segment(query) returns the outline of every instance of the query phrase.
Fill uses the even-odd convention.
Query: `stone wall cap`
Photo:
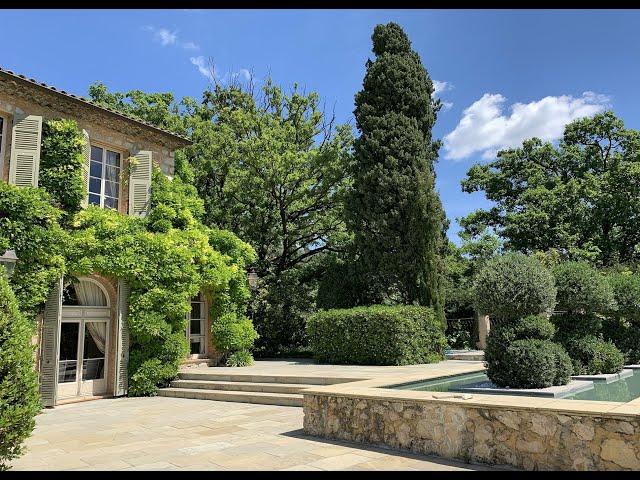
[[[147,128],[153,130],[171,138],[179,144],[186,146],[192,144],[191,140],[186,137],[158,127],[150,123],[130,115],[124,114],[114,109],[100,105],[88,99],[65,91],[36,80],[14,72],[0,66],[0,77],[6,77],[10,79],[16,79],[28,83],[73,100],[109,115],[113,116],[142,125]]]

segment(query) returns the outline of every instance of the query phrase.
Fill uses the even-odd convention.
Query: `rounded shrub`
[[[557,293],[557,302],[556,309],[569,312],[588,313],[600,313],[608,311],[615,307],[614,295],[611,287],[600,272],[586,262],[571,261],[559,264],[553,268]]]
[[[571,360],[561,345],[553,342],[555,328],[544,315],[533,315],[520,319],[501,323],[492,328],[489,334],[485,351],[485,359],[487,366],[487,374],[492,382],[501,387],[522,388],[541,388],[553,385],[562,385],[568,383],[572,371]]]
[[[529,315],[552,311],[555,305],[556,293],[553,275],[535,258],[519,253],[511,253],[495,257],[487,261],[474,279],[474,304],[479,311],[498,319],[511,320]]]
[[[419,306],[405,305],[386,306],[374,305],[374,306],[318,311],[307,319],[307,332],[314,357],[321,362],[339,364],[382,365],[402,365],[434,362],[442,360],[446,342],[444,325],[431,308]]]
[[[623,317],[630,321],[636,322],[640,324],[640,273],[622,272],[618,272],[607,275],[606,279],[612,291],[616,306],[614,314],[619,317]]]
[[[211,331],[213,343],[216,349],[226,355],[239,351],[249,351],[258,335],[253,326],[251,320],[245,317],[238,318],[237,314],[229,313],[223,315],[212,323]]]
[[[624,356],[622,353],[613,343],[605,341],[598,341],[595,345],[594,354],[589,363],[588,364],[588,368],[591,372],[598,373],[616,373],[622,371],[624,364]]]
[[[503,387],[518,388],[543,388],[558,384],[558,379],[562,380],[568,376],[566,371],[558,373],[558,366],[564,366],[565,357],[560,354],[559,346],[549,340],[527,339],[519,339],[509,344],[503,354],[503,361],[499,369],[495,370],[495,365],[489,367],[487,373],[490,379],[496,384]]]
[[[30,342],[34,331],[32,324],[20,313],[16,299],[6,279],[4,267],[0,267],[0,470],[9,469],[9,462],[21,454],[23,441],[29,437],[35,426],[35,417],[40,409],[37,374],[34,368],[33,359],[34,348]]]

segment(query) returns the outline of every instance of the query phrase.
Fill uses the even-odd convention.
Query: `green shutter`
[[[9,183],[21,186],[38,186],[38,180],[42,127],[42,117],[34,115],[22,116],[15,115],[12,133],[12,137],[9,178]]]
[[[83,169],[82,171],[83,181],[86,189],[85,196],[81,204],[84,209],[88,204],[89,175],[90,169],[91,148],[89,135],[87,131],[83,130],[83,135],[85,143],[83,149]]]
[[[139,151],[135,156],[137,163],[131,166],[129,193],[129,215],[145,217],[148,211],[150,195],[152,163],[152,151]]]
[[[128,310],[130,291],[130,285],[124,280],[120,279],[118,282],[118,304],[117,327],[117,341],[114,392],[115,396],[127,395],[128,382],[129,339],[128,318]]]
[[[47,407],[51,407],[55,405],[57,401],[58,367],[58,350],[62,303],[63,279],[61,277],[52,289],[46,302],[44,311],[41,344],[40,392],[41,400],[42,404]]]

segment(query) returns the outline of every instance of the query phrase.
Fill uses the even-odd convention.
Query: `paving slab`
[[[309,436],[302,431],[303,411],[298,407],[259,405],[162,397],[104,399],[67,405],[44,411],[36,417],[36,429],[26,443],[26,454],[12,463],[14,470],[252,470],[382,470],[392,466],[394,470],[488,470],[492,467],[450,461],[436,457],[418,455],[354,443],[324,440]],[[64,449],[58,447],[64,443]]]

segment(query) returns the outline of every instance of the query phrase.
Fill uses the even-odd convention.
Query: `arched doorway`
[[[58,398],[64,398],[105,394],[107,388],[107,376],[111,307],[108,293],[100,282],[91,278],[80,278],[78,282],[70,283],[63,291],[59,344],[58,375]]]

